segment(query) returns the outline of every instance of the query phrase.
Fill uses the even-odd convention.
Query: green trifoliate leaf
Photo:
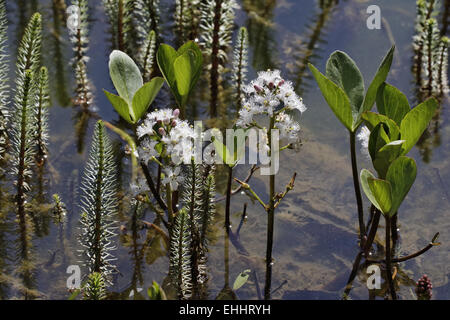
[[[416,178],[417,172],[416,162],[412,159],[404,156],[401,156],[392,163],[389,168],[386,176],[386,180],[391,184],[392,192],[392,207],[389,213],[391,217],[397,213],[398,209],[411,188]]]
[[[400,126],[401,122],[405,116],[411,109],[407,99],[405,95],[399,90],[393,86],[385,83],[380,86],[378,91],[377,98],[377,108],[380,114],[384,115],[393,120],[396,124]]]
[[[401,135],[401,139],[406,141],[403,145],[403,155],[405,155],[413,148],[424,132],[428,126],[436,111],[438,107],[438,102],[433,98],[431,98],[426,101],[422,103],[410,111],[403,119],[400,126]]]

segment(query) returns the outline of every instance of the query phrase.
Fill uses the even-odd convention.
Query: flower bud
[[[166,133],[165,129],[162,127],[161,126],[158,130],[159,134],[162,136],[164,136]]]
[[[175,109],[173,112],[173,116],[176,118],[178,118],[180,114],[180,110],[179,109]]]
[[[263,91],[263,89],[257,85],[254,85],[254,89],[259,93]]]

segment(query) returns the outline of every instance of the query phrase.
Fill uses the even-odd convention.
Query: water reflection
[[[65,265],[77,262],[75,244],[78,221],[78,171],[83,165],[85,143],[89,144],[90,119],[99,117],[92,108],[92,87],[86,86],[87,76],[76,84],[76,93],[70,88],[75,79],[70,64],[73,51],[67,40],[65,2],[61,0],[43,1],[28,1],[18,0],[9,8],[16,40],[21,38],[26,23],[35,9],[48,12],[51,28],[45,39],[49,45],[49,50],[44,50],[44,59],[49,68],[53,87],[52,94],[55,98],[53,110],[64,120],[51,126],[58,131],[72,120],[73,132],[64,128],[64,137],[55,138],[64,156],[51,156],[47,165],[39,168],[34,182],[33,213],[27,221],[20,221],[18,228],[12,208],[13,198],[5,186],[0,184],[0,298],[32,298],[44,296],[39,290],[52,293],[50,297],[65,298],[69,295],[64,287]],[[277,231],[307,235],[314,244],[314,250],[306,249],[302,243],[288,243],[276,249],[280,262],[285,255],[301,267],[275,274],[273,281],[279,296],[286,298],[337,298],[351,268],[353,249],[351,245],[352,223],[320,202],[325,195],[319,195],[319,202],[309,206],[300,192],[294,195],[294,211],[298,212],[300,207],[317,215],[314,221],[315,231],[323,232],[329,224],[337,228],[332,229],[350,248],[343,250],[340,246],[318,238],[317,232],[306,232],[303,223],[304,218],[287,211],[279,212],[284,216],[295,216],[301,223],[287,224]],[[326,28],[338,8],[338,1],[318,1],[300,5],[291,0],[292,10],[306,10],[312,18],[299,39],[283,39],[275,22],[278,16],[277,2],[273,0],[242,0],[241,5],[245,23],[249,32],[253,71],[286,66],[290,71],[298,93],[307,95],[307,63],[322,60],[321,50],[344,49],[327,47]],[[153,212],[143,210],[141,201],[137,201],[131,206],[122,206],[121,211],[120,260],[124,262],[118,280],[119,284],[112,297],[128,299],[133,291],[134,298],[146,298],[146,294],[137,292],[140,287],[146,289],[151,279],[163,283],[164,276],[160,270],[166,268],[168,245],[164,236],[158,229],[163,224]],[[240,297],[262,299],[260,284],[264,283],[261,259],[263,255],[258,253],[258,240],[245,238],[247,242],[241,240],[239,233],[261,233],[260,215],[249,215],[255,225],[245,226],[228,235],[223,231],[223,240],[212,242],[210,263],[212,278],[201,297],[235,299]],[[342,268],[338,273],[345,273],[343,280],[336,274],[336,289],[317,286],[311,290],[289,287],[302,268],[329,267],[330,260],[332,266]],[[444,139],[441,135],[445,120],[445,110],[441,109],[418,146],[424,161],[433,163],[432,152],[439,147]],[[67,222],[52,224],[50,190],[60,192],[67,205]],[[157,21],[168,18],[153,9],[156,0],[141,1],[148,6],[149,19],[144,31],[157,30],[158,42],[171,41],[160,29]],[[122,148],[117,148],[117,162],[121,164],[120,179],[123,183],[121,192],[125,204],[130,199],[126,192],[130,175],[125,168],[129,165],[129,159]],[[416,101],[422,101],[430,95],[423,83],[423,64],[416,61],[413,70]],[[202,118],[209,97],[197,91],[186,114],[192,119]],[[408,266],[399,265],[395,275],[399,290],[405,292],[414,286],[413,278],[408,272]],[[252,270],[247,286],[236,293],[232,289],[235,274],[246,269]],[[41,264],[40,255],[49,269],[62,275],[55,291],[47,274],[36,271]],[[113,48],[127,48],[117,29],[111,27],[111,37],[105,40]],[[349,291],[349,296],[376,298],[385,297],[385,287],[378,291]],[[447,33],[449,0],[445,0],[439,31],[442,35]],[[356,276],[359,288],[367,281],[366,266],[358,264]],[[225,173],[218,167],[218,190],[224,190]],[[384,248],[383,240],[376,238],[374,252],[382,256]],[[106,51],[102,61],[95,61],[89,65],[91,75],[96,72],[96,64],[107,64]],[[171,103],[166,91],[157,103],[160,107]],[[100,88],[109,86],[109,78],[105,73],[102,83],[95,84]],[[230,114],[226,99],[218,115]],[[317,262],[318,252],[330,253],[326,260]],[[293,156],[288,166],[305,166]],[[217,119],[217,127],[225,127],[229,124],[223,119]],[[310,279],[312,286],[321,281],[321,274]],[[127,124],[109,119],[116,126],[127,129]],[[221,227],[217,227],[213,236],[216,240],[222,233]],[[223,80],[222,94],[227,95],[227,79]],[[304,170],[308,173],[312,170],[322,170],[313,164]],[[324,190],[317,186],[304,186],[303,192],[310,189]],[[446,95],[440,97],[443,106],[449,104]],[[216,226],[223,225],[220,209]],[[304,24],[299,22],[295,27],[298,34]],[[14,252],[17,256],[13,263],[8,260]],[[258,180],[260,190],[265,188],[263,180]],[[285,250],[285,246],[295,247],[299,251]],[[331,129],[323,128],[325,134],[334,134]],[[95,5],[89,9],[95,13],[100,6]],[[280,62],[280,54],[287,57],[287,61]],[[332,180],[328,184],[347,186]],[[14,248],[10,245],[12,239],[17,239]],[[71,110],[63,111],[65,106],[74,106]],[[289,44],[282,47],[279,39]],[[176,296],[167,288],[169,297]],[[416,58],[421,51],[415,51]],[[289,289],[283,293],[283,286]],[[447,297],[447,291],[441,295]],[[406,294],[406,298],[415,298]],[[283,268],[280,263],[276,268]]]

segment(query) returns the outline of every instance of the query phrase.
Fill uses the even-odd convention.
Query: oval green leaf
[[[384,214],[388,214],[387,208],[390,209],[391,204],[390,192],[390,186],[388,182],[384,180],[376,179],[374,175],[370,171],[363,169],[360,174],[360,179],[362,188],[367,197],[372,204]]]
[[[118,50],[114,50],[110,56],[109,67],[111,79],[120,97],[126,101],[131,107],[132,101],[135,94],[143,85],[143,79],[140,71],[138,67],[134,61],[125,53]]]
[[[322,94],[330,107],[334,113],[344,126],[351,132],[355,132],[357,128],[353,128],[353,120],[352,111],[349,99],[343,90],[337,85],[332,81],[327,78],[316,68],[312,64],[308,64],[309,67],[317,82]]]
[[[353,60],[345,53],[341,51],[335,51],[328,60],[326,66],[326,77],[332,81],[342,89],[343,89],[349,99],[353,112],[353,118],[354,122],[358,122],[359,110],[364,99],[364,95],[365,91],[364,86],[364,81],[360,71]]]
[[[391,46],[393,47],[387,53],[377,71],[375,76],[370,85],[365,96],[364,101],[361,108],[359,112],[361,114],[367,111],[371,110],[376,100],[377,93],[380,86],[385,82],[391,67],[395,50],[395,46]]]
[[[139,89],[136,93],[133,98],[133,109],[135,117],[133,120],[136,122],[139,121],[146,112],[156,97],[160,90],[164,82],[164,79],[160,77],[154,77],[151,81],[147,83]]]
[[[386,176],[386,180],[391,184],[392,190],[392,207],[389,213],[391,217],[397,213],[398,209],[411,188],[416,178],[417,172],[416,162],[412,159],[404,156],[401,156],[392,163],[389,168]]]
[[[380,86],[378,91],[377,98],[376,102],[378,111],[382,114],[393,120],[396,124],[400,126],[401,122],[405,116],[411,109],[408,101],[406,96],[399,90],[397,88],[386,83],[385,83]]]
[[[400,127],[401,135],[401,139],[406,140],[406,141],[403,145],[403,155],[405,155],[415,146],[417,142],[420,138],[425,130],[426,130],[438,107],[438,103],[435,98],[430,98],[413,109],[405,116],[401,123]]]
[[[105,90],[103,90],[106,96],[114,108],[123,119],[132,124],[135,123],[134,118],[133,111],[125,100],[119,96],[113,94]]]
[[[233,290],[235,291],[242,287],[248,281],[249,275],[251,271],[252,270],[248,269],[244,271],[236,278],[236,279],[233,285]]]

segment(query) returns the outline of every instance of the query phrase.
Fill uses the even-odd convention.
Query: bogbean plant
[[[385,82],[393,56],[394,48],[392,48],[381,65],[374,80],[365,96],[362,76],[351,58],[346,54],[342,52],[333,53],[327,63],[327,76],[322,75],[312,64],[310,67],[325,98],[333,111],[350,132],[353,171],[355,175],[356,165],[354,139],[354,135],[363,122],[365,123],[358,136],[362,143],[362,149],[370,158],[377,175],[372,174],[368,169],[363,169],[360,174],[361,185],[367,197],[375,208],[375,213],[370,220],[370,231],[367,235],[364,230],[364,222],[360,214],[361,248],[367,259],[378,228],[379,219],[381,214],[385,217],[386,225],[385,252],[386,276],[392,299],[396,299],[391,269],[392,254],[391,249],[391,236],[397,229],[396,225],[392,225],[393,220],[398,215],[398,210],[416,179],[417,171],[416,165],[414,160],[406,156],[410,150],[414,147],[428,126],[438,107],[437,101],[432,97],[411,110],[407,97],[395,87]],[[408,257],[395,259],[397,261],[404,261],[420,254],[414,254]],[[370,111],[376,101],[378,113]],[[433,239],[428,249],[435,245],[438,233]],[[355,181],[355,189],[358,196],[359,186]],[[357,196],[359,208],[360,198]]]
[[[391,264],[391,234],[397,227],[391,228],[392,221],[398,214],[398,210],[416,179],[417,171],[416,163],[413,159],[406,156],[425,131],[438,108],[437,100],[431,98],[411,109],[406,96],[396,88],[386,83],[379,88],[377,96],[377,108],[379,113],[367,112],[362,115],[367,127],[361,137],[368,152],[378,176],[373,175],[370,171],[363,169],[360,176],[363,190],[369,200],[385,218],[385,229],[386,233],[385,244],[387,278],[392,298],[396,299],[395,289],[392,281]]]
[[[337,117],[349,132],[350,140],[350,148],[352,169],[355,193],[357,202],[360,237],[362,243],[365,233],[365,229],[363,207],[361,192],[359,183],[356,153],[356,133],[363,121],[362,116],[364,112],[371,110],[375,102],[379,86],[386,80],[392,63],[394,51],[394,46],[389,51],[379,67],[366,93],[365,93],[363,76],[355,63],[348,55],[341,51],[337,51],[332,54],[326,64],[326,75],[323,75],[317,68],[310,64],[309,66],[325,99],[332,110]]]

